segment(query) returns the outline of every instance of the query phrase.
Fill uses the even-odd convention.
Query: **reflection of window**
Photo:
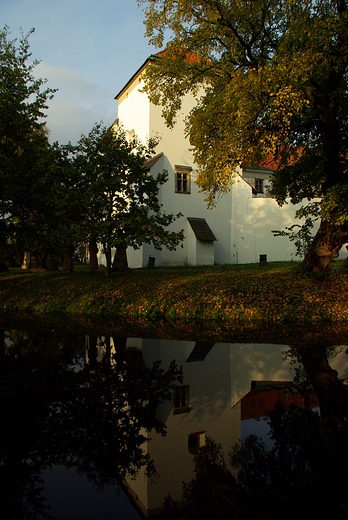
[[[195,455],[199,453],[201,447],[205,445],[205,431],[200,431],[202,432],[196,432],[188,435],[188,449],[189,453]]]
[[[176,193],[191,193],[191,173],[192,169],[189,167],[179,166],[175,166],[175,189]]]
[[[263,193],[263,179],[255,179],[255,188],[258,194],[259,193]]]
[[[190,411],[189,394],[189,385],[185,385],[183,386],[179,386],[175,388],[174,401],[174,414],[176,414],[185,413]]]

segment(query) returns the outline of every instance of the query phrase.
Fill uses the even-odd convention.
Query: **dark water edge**
[[[258,320],[224,322],[226,321],[179,320],[175,321],[162,319],[156,320],[116,317],[112,319],[99,316],[61,314],[33,314],[0,312],[0,328],[19,328],[31,330],[56,330],[68,332],[75,334],[91,334],[116,335],[124,337],[135,337],[165,339],[195,341],[234,342],[279,343],[295,345],[317,344],[330,346],[344,343],[348,335],[348,323],[323,321],[319,322],[289,321],[283,323]]]

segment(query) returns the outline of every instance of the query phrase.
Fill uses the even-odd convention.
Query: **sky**
[[[82,134],[88,134],[94,123],[102,121],[107,125],[112,124],[117,117],[117,102],[114,98],[149,55],[159,50],[150,45],[144,35],[145,31],[143,11],[137,6],[137,0],[0,0],[0,27],[9,26],[11,39],[20,38],[20,27],[26,35],[34,27],[35,31],[29,38],[30,50],[33,58],[41,61],[35,70],[35,75],[48,80],[46,86],[59,89],[50,103],[46,120],[50,133],[50,140],[64,144],[70,141],[75,144]]]

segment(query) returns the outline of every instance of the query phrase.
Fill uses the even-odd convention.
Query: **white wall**
[[[136,76],[132,83],[118,100],[118,116],[119,122],[123,125],[124,129],[129,131],[134,130],[139,139],[140,139],[144,145],[149,137],[149,101],[146,94],[140,91],[144,87],[144,83],[140,76]]]
[[[214,265],[214,241],[202,241],[196,240],[196,263],[193,265]]]
[[[272,230],[283,230],[295,223],[301,224],[300,220],[295,218],[295,211],[300,208],[303,204],[293,205],[289,202],[282,207],[278,206],[277,202],[271,198],[266,198],[252,197],[252,191],[249,185],[241,179],[232,186],[233,192],[232,202],[233,210],[232,234],[235,247],[236,262],[230,262],[243,264],[259,262],[259,256],[266,253],[268,262],[287,260],[300,260],[296,255],[296,249],[293,243],[286,237],[274,237]]]
[[[128,266],[131,268],[140,268],[144,267],[144,261],[145,263],[143,248],[142,246],[141,248],[136,250],[132,248],[128,247],[126,251],[127,256]]]
[[[338,259],[341,260],[345,260],[347,258],[348,254],[347,250],[348,244],[344,244],[341,249],[339,253],[339,255]]]

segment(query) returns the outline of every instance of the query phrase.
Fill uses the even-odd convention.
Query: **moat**
[[[1,501],[10,518],[101,519],[174,518],[213,518],[248,517],[289,518],[295,514],[300,517],[331,511],[335,518],[346,518],[348,500],[346,468],[348,453],[346,446],[348,400],[347,396],[348,364],[347,347],[343,338],[339,344],[315,340],[312,344],[282,344],[259,342],[215,342],[190,339],[166,339],[84,333],[44,328],[16,329],[11,322],[11,328],[1,330],[1,392],[3,396],[1,407]]]

